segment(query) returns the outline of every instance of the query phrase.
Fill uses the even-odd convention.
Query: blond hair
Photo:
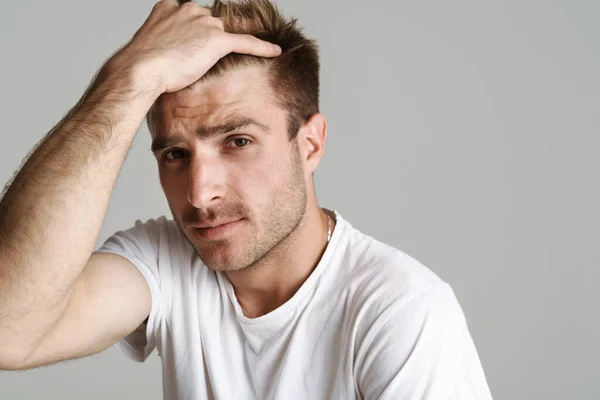
[[[267,69],[269,82],[277,102],[288,114],[288,132],[291,139],[295,137],[300,127],[313,115],[319,112],[319,75],[320,65],[317,45],[315,41],[306,37],[300,28],[296,26],[297,19],[293,18],[287,19],[283,17],[276,5],[269,0],[243,0],[238,2],[215,0],[210,8],[213,16],[222,18],[226,32],[248,34],[278,45],[282,48],[282,54],[274,59],[234,53],[230,53],[217,62],[200,80],[219,76],[225,72],[237,68],[250,65],[264,65]]]

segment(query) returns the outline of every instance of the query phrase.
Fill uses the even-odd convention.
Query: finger
[[[176,0],[160,0],[155,3],[149,16],[147,20],[154,20],[158,19],[163,16],[172,14],[174,10],[176,10],[179,6]]]
[[[224,22],[221,18],[217,17],[211,17],[212,23],[219,28],[219,29],[224,31]]]
[[[282,51],[280,47],[274,44],[257,38],[248,34],[233,34],[227,33],[227,39],[230,43],[230,52],[266,57],[274,57],[280,55]]]
[[[194,16],[211,16],[212,14],[211,10],[208,8],[202,7],[198,5],[191,1],[186,1],[182,3],[180,2],[181,5],[179,7],[182,11],[190,14]]]
[[[160,10],[167,10],[167,12],[171,12],[179,7],[180,3],[176,0],[160,0],[155,4],[155,8],[157,8]]]

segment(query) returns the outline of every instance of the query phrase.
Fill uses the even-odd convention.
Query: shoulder
[[[350,298],[352,323],[355,325],[358,342],[364,343],[373,340],[380,328],[390,324],[390,319],[399,320],[417,327],[432,313],[445,313],[447,308],[451,307],[458,322],[462,318],[457,300],[451,287],[433,271],[414,257],[401,250],[363,233],[344,221],[343,239],[337,252],[336,295]]]
[[[401,250],[380,241],[353,228],[348,224],[344,233],[346,237],[341,259],[345,262],[338,271],[342,282],[339,287],[352,298],[350,316],[353,320],[355,373],[359,387],[365,398],[433,398],[444,397],[451,393],[453,398],[470,399],[491,399],[481,364],[462,309],[452,287],[423,263]]]
[[[148,235],[149,237],[156,238],[161,236],[176,237],[181,234],[175,221],[163,215],[155,218],[150,218],[145,220],[137,219],[132,227],[125,231],[134,234]]]
[[[417,259],[403,251],[362,232],[345,222],[344,238],[342,251],[345,267],[346,280],[349,285],[356,286],[357,295],[386,299],[391,303],[401,303],[418,294],[426,291],[430,288],[446,284],[436,273]]]
[[[178,239],[182,235],[175,221],[163,215],[155,218],[150,218],[145,220],[137,219],[131,227],[117,231],[112,236],[123,237],[130,239],[145,240],[150,241],[155,243],[160,240],[171,239]]]
[[[145,259],[153,259],[160,254],[169,253],[174,251],[181,252],[188,252],[190,246],[174,220],[170,219],[165,216],[161,216],[154,218],[150,218],[145,220],[137,219],[132,226],[116,231],[106,239],[98,251],[108,251],[120,253],[129,253]]]

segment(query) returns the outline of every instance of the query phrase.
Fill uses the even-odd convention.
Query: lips
[[[242,220],[236,220],[224,222],[218,224],[204,225],[190,225],[194,230],[195,235],[196,235],[207,240],[214,240],[222,237],[239,225]]]
[[[213,228],[230,223],[237,221],[235,220],[231,220],[233,221],[229,221],[217,223],[209,225],[191,225],[191,227],[198,229],[204,229]]]

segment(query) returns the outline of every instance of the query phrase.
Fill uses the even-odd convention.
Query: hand
[[[224,31],[223,22],[220,18],[212,17],[210,9],[201,7],[192,2],[185,3],[180,6],[176,0],[160,0],[153,8],[149,16],[127,45],[120,50],[107,62],[113,65],[126,66],[143,74],[142,81],[148,83],[150,78],[160,93],[168,93],[180,90],[190,85],[202,77],[219,59],[232,52],[265,57],[274,57],[281,54],[281,49],[273,44],[259,39],[251,35],[228,33]]]

